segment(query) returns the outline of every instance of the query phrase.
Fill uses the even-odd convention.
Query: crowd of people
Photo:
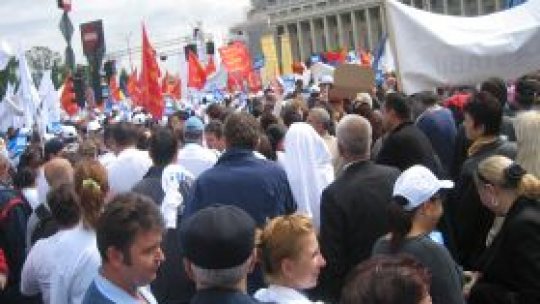
[[[370,93],[361,93],[349,100],[333,98],[331,81],[322,82],[319,89],[310,89],[307,97],[301,80],[293,93],[284,94],[275,88],[267,88],[261,96],[249,99],[247,106],[237,110],[230,102],[209,104],[202,113],[182,110],[170,115],[164,125],[140,115],[135,119],[118,119],[114,112],[101,121],[81,122],[46,140],[30,132],[25,150],[14,161],[5,148],[18,132],[12,129],[2,138],[0,158],[0,303],[227,303],[462,304],[519,304],[540,303],[540,109],[540,72],[528,74],[510,83],[494,77],[475,87],[443,88],[410,96],[400,93],[391,74],[385,84]]]

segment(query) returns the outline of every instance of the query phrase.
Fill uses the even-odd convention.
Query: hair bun
[[[505,169],[504,170],[504,176],[507,183],[509,185],[513,187],[517,187],[522,178],[527,172],[518,164],[514,162],[510,166]]]

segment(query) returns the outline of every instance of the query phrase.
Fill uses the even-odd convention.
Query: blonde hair
[[[477,174],[478,172],[479,179],[485,179],[485,182],[489,182],[495,185],[509,189],[515,189],[518,195],[533,199],[537,199],[540,198],[540,180],[532,174],[526,173],[523,175],[514,183],[510,179],[507,172],[511,167],[515,165],[511,159],[503,156],[493,156],[486,159],[479,164]]]
[[[538,155],[540,151],[540,136],[537,135],[540,133],[540,111],[527,111],[517,116],[514,125],[517,140],[517,149],[516,162],[522,166],[526,170],[536,176],[540,176],[540,159]]]
[[[267,223],[263,230],[259,231],[256,240],[256,244],[259,251],[259,255],[265,274],[267,280],[270,284],[278,277],[281,271],[281,263],[284,258],[297,259],[302,249],[301,239],[315,232],[311,219],[303,215],[287,215],[274,218]]]

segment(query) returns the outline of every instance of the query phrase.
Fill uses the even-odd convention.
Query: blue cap
[[[196,116],[192,116],[186,121],[185,126],[185,131],[190,132],[202,132],[204,129],[204,125],[202,121]]]

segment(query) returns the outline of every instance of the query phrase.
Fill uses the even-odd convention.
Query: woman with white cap
[[[442,189],[448,189],[453,187],[453,183],[448,180],[440,180],[427,168],[416,164],[402,173],[396,181],[393,191],[393,199],[388,209],[390,234],[381,238],[374,244],[373,254],[406,254],[411,256],[427,267],[431,274],[431,283],[430,292],[434,304],[441,303],[448,304],[465,303],[462,294],[461,271],[448,252],[445,247],[430,239],[429,235],[435,228],[443,212],[442,203],[440,193]]]

